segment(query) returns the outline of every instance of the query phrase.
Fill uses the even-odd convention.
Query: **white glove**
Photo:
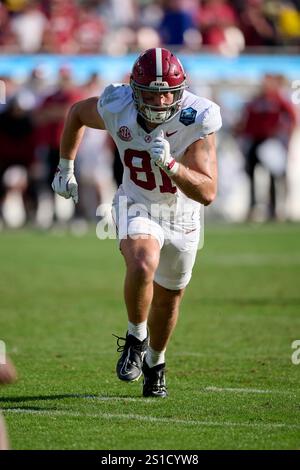
[[[170,145],[168,141],[164,137],[164,133],[162,130],[161,133],[153,142],[153,144],[150,150],[150,155],[152,160],[160,167],[170,176],[172,176],[176,174],[179,168],[179,164],[176,161],[170,154]]]
[[[75,204],[78,202],[78,185],[76,179],[74,175],[74,161],[61,158],[58,165],[52,185],[52,189],[59,195],[67,199],[72,198]]]

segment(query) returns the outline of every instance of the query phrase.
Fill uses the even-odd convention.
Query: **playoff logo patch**
[[[179,121],[186,126],[193,124],[195,121],[195,117],[196,119],[197,112],[194,108],[190,107],[185,109],[184,109],[181,111]]]

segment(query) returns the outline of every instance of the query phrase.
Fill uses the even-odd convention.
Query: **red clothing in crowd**
[[[266,94],[262,94],[253,99],[246,107],[246,117],[243,132],[246,135],[256,140],[263,140],[274,136],[289,135],[296,122],[296,115],[292,104],[278,92],[273,92]]]
[[[41,143],[45,144],[51,148],[59,148],[61,135],[63,130],[66,115],[71,105],[83,98],[82,94],[78,89],[74,87],[75,88],[61,89],[46,98],[40,111],[42,116],[44,115],[41,122],[44,122],[39,129],[40,134],[39,139]]]
[[[200,7],[198,15],[198,22],[203,39],[203,45],[219,46],[225,39],[224,32],[225,28],[236,24],[237,20],[234,8],[225,2],[221,1],[208,1]]]
[[[21,115],[13,113],[9,108],[8,110],[0,114],[0,142],[1,148],[0,155],[0,176],[6,168],[12,165],[21,165],[27,168],[33,163],[34,159],[35,140],[34,133],[34,129],[30,117],[25,113]]]

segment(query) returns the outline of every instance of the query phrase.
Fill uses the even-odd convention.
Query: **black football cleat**
[[[163,398],[168,396],[166,385],[165,376],[165,364],[160,364],[152,368],[149,367],[145,361],[144,361],[142,369],[144,375],[143,388],[143,397],[161,397]]]
[[[130,382],[138,380],[142,374],[142,369],[143,361],[148,345],[148,338],[142,341],[139,340],[135,337],[127,333],[125,338],[114,335],[117,339],[117,343],[118,347],[117,351],[122,353],[117,363],[116,369],[117,375],[119,379],[125,381]],[[125,344],[120,346],[119,342],[120,340],[124,340]]]

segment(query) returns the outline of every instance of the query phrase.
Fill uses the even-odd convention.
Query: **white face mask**
[[[168,121],[172,119],[179,112],[180,108],[181,99],[183,90],[177,90],[174,94],[174,100],[171,104],[163,106],[164,110],[161,110],[162,106],[156,106],[144,103],[141,91],[142,90],[136,89],[134,93],[134,97],[137,108],[140,115],[146,120],[152,123],[160,124]]]

